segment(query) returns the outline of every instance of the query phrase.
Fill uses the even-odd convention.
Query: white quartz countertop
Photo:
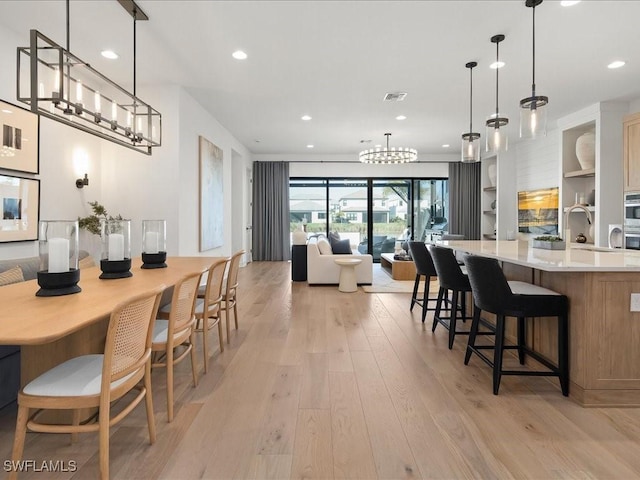
[[[439,245],[449,247],[459,252],[463,252],[495,258],[502,261],[546,271],[567,271],[604,272],[633,271],[640,272],[640,250],[610,249],[581,244],[569,244],[565,250],[549,250],[533,248],[530,242],[518,240],[514,241],[497,241],[493,240],[467,241],[450,240],[435,242]]]

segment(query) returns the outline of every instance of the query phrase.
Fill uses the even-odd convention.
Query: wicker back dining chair
[[[195,311],[194,310],[196,320],[195,331],[202,332],[204,364],[204,372],[208,372],[208,342],[209,330],[217,326],[219,342],[220,352],[224,352],[224,345],[221,320],[221,308],[223,293],[224,275],[230,258],[223,258],[217,260],[209,267],[203,297],[196,300]]]
[[[152,361],[152,367],[166,367],[166,388],[168,421],[172,422],[174,415],[173,376],[174,365],[180,362],[190,353],[194,386],[197,386],[196,364],[195,351],[193,347],[196,319],[194,314],[195,300],[202,272],[188,274],[178,281],[174,288],[168,319],[158,318],[154,322],[152,342],[152,350],[154,354]],[[180,347],[184,348],[182,352],[178,353]]]
[[[222,307],[225,312],[226,325],[227,343],[230,343],[230,314],[232,308],[233,310],[236,331],[238,327],[237,300],[238,274],[240,261],[245,252],[244,250],[239,250],[233,254],[230,260],[227,277],[222,300]]]
[[[18,394],[18,411],[12,457],[13,465],[17,465],[22,458],[27,429],[35,432],[54,433],[70,433],[73,441],[79,433],[99,431],[99,459],[101,479],[109,479],[109,428],[133,410],[141,400],[145,399],[150,444],[154,443],[156,435],[151,386],[151,325],[156,316],[164,285],[143,294],[138,295],[119,304],[111,314],[105,344],[104,354],[90,354],[73,358],[45,372],[27,384]],[[72,423],[64,425],[39,423],[40,414],[46,410],[74,410]],[[115,415],[111,417],[111,403],[122,398],[133,389],[139,390],[138,394]],[[80,409],[99,408],[98,423],[80,424]],[[9,479],[17,479],[17,469],[9,473]],[[38,409],[30,418],[29,414],[31,409]]]

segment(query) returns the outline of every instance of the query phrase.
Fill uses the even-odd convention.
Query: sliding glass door
[[[309,236],[337,232],[342,239],[349,239],[352,249],[373,255],[375,262],[379,261],[381,253],[392,253],[407,239],[428,240],[447,228],[448,179],[377,179],[295,178],[290,180],[290,205],[291,233],[301,224]]]
[[[413,239],[421,241],[429,241],[433,238],[442,234],[448,227],[448,180],[437,179],[431,180],[425,180],[413,179]]]
[[[367,252],[373,255],[375,261],[379,261],[381,254],[386,253],[394,254],[396,247],[401,248],[401,244],[411,237],[411,180],[403,179],[373,179],[372,186],[371,208],[372,212],[372,241]]]

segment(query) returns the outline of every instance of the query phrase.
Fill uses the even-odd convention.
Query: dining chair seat
[[[101,388],[104,354],[90,354],[70,359],[39,376],[24,387],[23,392],[27,395],[60,397],[69,396],[77,397],[99,395]],[[116,388],[129,380],[133,373],[111,383],[111,389]]]

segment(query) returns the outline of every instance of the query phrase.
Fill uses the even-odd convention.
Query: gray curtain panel
[[[285,162],[253,162],[253,205],[252,214],[253,236],[252,255],[254,261],[284,261],[290,259],[290,220],[289,197],[289,164]]]
[[[467,240],[475,240],[480,239],[481,207],[480,203],[481,163],[468,163],[456,162],[449,164],[449,232],[455,234],[463,234]]]

